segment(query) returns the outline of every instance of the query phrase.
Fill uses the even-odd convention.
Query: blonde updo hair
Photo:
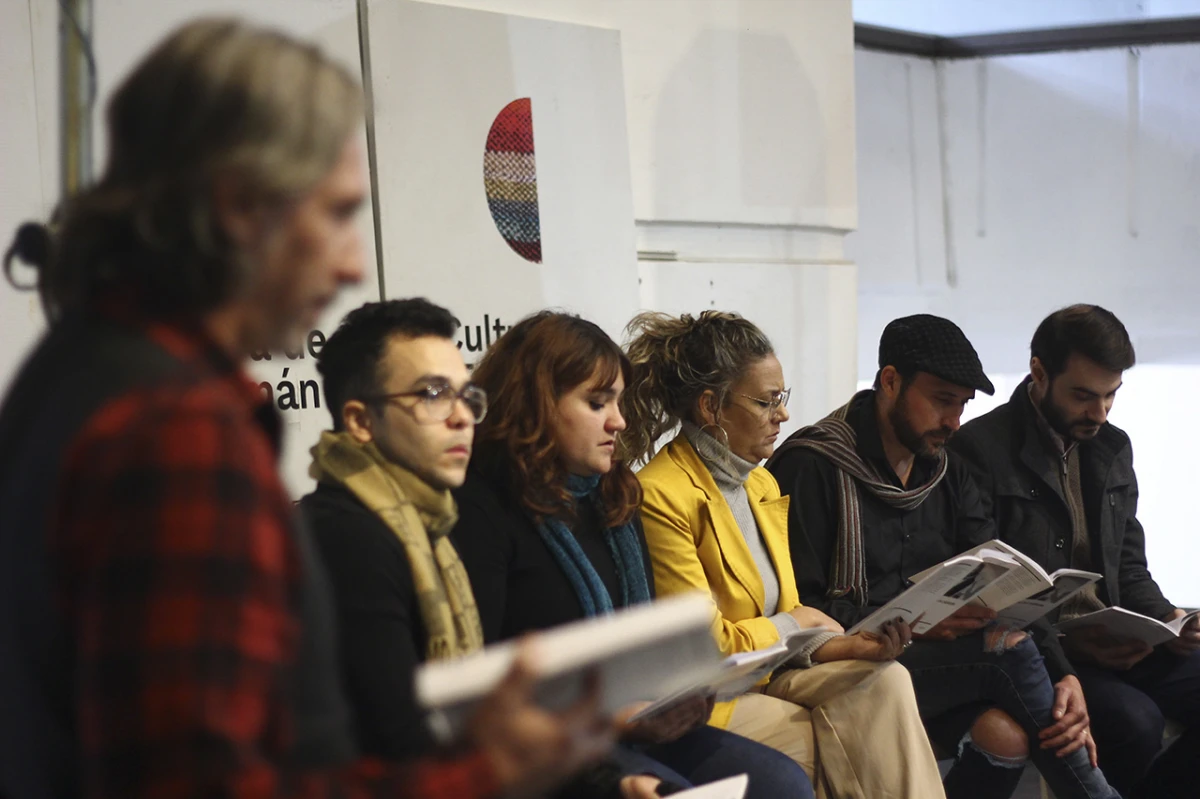
[[[755,325],[734,312],[705,311],[696,316],[686,314],[676,317],[658,311],[638,314],[627,326],[628,342],[626,352],[633,366],[633,377],[622,396],[622,412],[628,425],[619,438],[623,458],[632,463],[640,463],[649,459],[658,440],[685,420],[694,422],[698,401],[706,391],[713,391],[721,408],[727,406],[731,398],[731,386],[753,365],[774,352],[770,339]]]

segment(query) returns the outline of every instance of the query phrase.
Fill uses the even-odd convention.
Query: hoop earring
[[[714,423],[710,423],[699,427],[700,431],[705,432],[720,443],[727,449],[729,449],[729,442],[727,432],[718,424]],[[715,428],[720,432],[721,436],[720,438],[710,433],[707,433],[707,428],[711,428]]]

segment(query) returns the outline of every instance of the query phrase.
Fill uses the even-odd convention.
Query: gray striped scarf
[[[855,481],[888,505],[903,510],[914,510],[924,501],[945,476],[947,469],[947,457],[944,451],[940,453],[935,473],[926,484],[912,489],[898,488],[885,479],[873,466],[862,459],[856,451],[856,432],[846,420],[850,406],[871,389],[858,394],[848,403],[813,425],[801,429],[787,439],[774,453],[767,463],[768,468],[787,451],[800,448],[813,451],[828,459],[838,470],[839,521],[837,547],[831,568],[827,597],[833,599],[850,597],[860,607],[867,604],[868,586],[865,565],[866,559],[859,499]]]

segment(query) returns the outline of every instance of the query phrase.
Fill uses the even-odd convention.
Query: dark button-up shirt
[[[861,608],[852,599],[831,599],[826,596],[837,540],[839,513],[837,468],[825,457],[809,449],[791,449],[770,466],[784,493],[792,497],[789,509],[789,541],[801,602],[824,611],[848,628],[905,590],[910,576],[993,538],[993,528],[983,509],[975,486],[963,465],[954,457],[941,483],[915,510],[907,511],[890,506],[863,487],[858,488],[869,590],[867,606]],[[885,455],[876,417],[874,393],[866,393],[851,406],[846,421],[856,431],[856,452],[897,488],[915,488],[928,482],[937,467],[935,461],[917,456],[906,486],[900,483]]]
[[[783,493],[791,496],[789,511],[789,544],[801,602],[820,609],[848,628],[904,591],[912,575],[996,537],[995,528],[965,463],[952,452],[942,481],[916,509],[906,511],[889,505],[859,484],[857,489],[866,557],[868,600],[865,606],[858,606],[852,599],[827,597],[831,569],[838,542],[839,509],[837,468],[825,457],[809,449],[791,449],[770,465]],[[853,401],[845,421],[856,431],[856,452],[896,487],[912,489],[927,483],[936,469],[936,460],[916,457],[907,484],[902,484],[885,456],[876,414],[874,392],[865,392]],[[1041,629],[1032,631],[1036,639],[1049,640],[1046,656],[1053,674],[1071,673],[1058,643]]]

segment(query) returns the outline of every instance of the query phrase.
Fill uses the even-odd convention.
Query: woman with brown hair
[[[488,414],[477,427],[473,459],[465,485],[456,493],[460,519],[452,535],[470,577],[488,643],[596,615],[654,599],[654,580],[638,514],[642,493],[636,476],[616,456],[617,440],[625,425],[618,405],[632,368],[617,344],[595,324],[571,315],[545,311],[522,320],[497,341],[474,371],[473,379],[489,396]],[[750,774],[749,797],[813,797],[804,771],[778,752],[736,735],[705,726],[712,703],[691,700],[660,717],[628,726],[617,756],[630,775],[648,773],[674,783],[701,783],[741,773]]]
[[[912,634],[905,624],[890,625],[884,635],[844,635],[841,626],[818,610],[800,606],[787,541],[787,503],[770,473],[758,465],[772,453],[790,394],[770,341],[755,325],[735,314],[707,311],[696,317],[645,313],[630,322],[632,339],[627,348],[635,372],[621,404],[629,426],[622,440],[622,454],[632,462],[650,460],[638,475],[644,491],[641,511],[656,584],[664,595],[701,589],[713,597],[713,633],[725,655],[766,648],[804,628],[826,628],[765,685],[715,709],[712,723],[775,747],[809,771],[818,797],[849,799],[926,799],[944,796],[936,762],[922,726],[908,672],[894,661]],[[681,432],[651,459],[656,442],[678,426]]]

